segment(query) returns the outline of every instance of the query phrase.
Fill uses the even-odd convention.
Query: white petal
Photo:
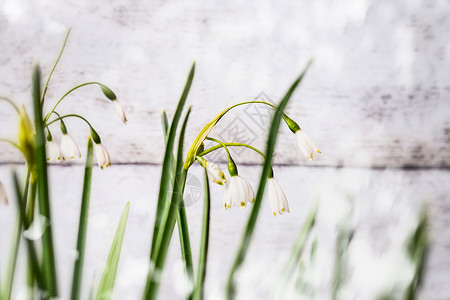
[[[59,147],[56,143],[52,141],[48,141],[46,145],[46,147],[47,159],[50,161],[60,161],[61,157],[61,155]]]
[[[126,115],[122,106],[120,102],[117,99],[113,101],[116,111],[120,118],[123,123],[126,124],[127,122],[127,120]]]
[[[270,205],[274,215],[280,215],[286,212],[290,212],[288,202],[286,197],[283,191],[279,185],[275,180],[274,178],[270,178],[269,180],[268,178],[268,193]]]
[[[217,164],[211,162],[207,162],[206,164],[206,168],[208,176],[212,181],[220,185],[222,185],[227,182],[224,174],[223,172]]]
[[[279,214],[280,209],[278,206],[277,195],[276,191],[275,182],[273,178],[269,178],[271,179],[268,179],[268,193],[269,203],[272,211],[275,216]]]
[[[104,146],[104,145],[100,143],[98,144],[95,143],[95,146],[97,163],[101,169],[110,166],[110,157],[108,152]]]
[[[61,150],[63,158],[64,159],[72,159],[76,158],[81,157],[81,154],[77,144],[69,134],[64,134],[62,138],[61,145]]]
[[[317,147],[312,141],[307,134],[302,131],[303,130],[299,130],[294,134],[296,134],[298,146],[299,146],[300,150],[303,154],[306,157],[311,160],[319,153],[321,153]]]

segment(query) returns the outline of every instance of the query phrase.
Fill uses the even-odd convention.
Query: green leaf
[[[182,257],[185,267],[185,271],[188,277],[188,279],[193,280],[193,269],[192,256],[190,244],[189,234],[188,230],[187,219],[184,205],[182,202],[177,211],[176,219],[178,225],[181,249],[182,253]],[[161,114],[161,119],[164,136],[167,142],[168,124],[167,116],[164,109]],[[173,160],[172,167],[170,182],[173,188],[173,186],[176,173],[176,167],[175,165],[177,160],[174,157]]]
[[[204,196],[203,219],[202,232],[200,249],[199,258],[199,264],[196,285],[194,293],[194,299],[199,300],[204,298],[204,284],[206,273],[207,260],[209,239],[210,209],[210,199],[209,180],[207,174],[206,167],[204,170]]]
[[[49,295],[54,297],[58,295],[56,269],[53,243],[52,226],[48,184],[47,163],[45,146],[46,140],[44,130],[44,125],[42,117],[41,97],[40,88],[40,70],[38,64],[33,71],[32,91],[34,108],[35,126],[36,135],[35,140],[35,150],[37,173],[38,198],[40,214],[47,218],[47,226],[42,238],[43,247],[42,252],[43,257],[42,264],[44,279],[45,284],[48,290]]]
[[[90,137],[88,139],[87,154],[86,159],[83,188],[79,222],[77,244],[77,258],[74,263],[73,280],[72,279],[71,300],[76,300],[80,299],[82,276],[85,251],[85,246],[88,216],[90,196],[91,182],[92,177],[93,157],[93,143]]]
[[[105,267],[99,287],[97,293],[96,299],[111,299],[112,294],[114,287],[119,260],[128,216],[129,208],[129,201],[125,207],[118,225]]]
[[[278,131],[283,114],[284,111],[293,93],[303,78],[311,63],[311,61],[307,63],[307,64],[304,70],[291,86],[276,110],[271,122],[267,141],[266,156],[264,163],[254,204],[244,232],[242,240],[237,252],[233,265],[228,278],[226,286],[226,295],[228,299],[233,299],[235,295],[235,281],[234,277],[236,272],[244,261],[251,240],[258,216],[263,197],[268,175],[270,174],[271,168],[271,163],[276,143]]]
[[[32,271],[35,276],[36,281],[38,288],[42,291],[48,291],[48,286],[46,286],[44,281],[43,274],[43,270],[40,269],[39,262],[36,249],[33,242],[29,239],[25,239],[27,247],[28,257]],[[15,197],[17,201],[17,205],[19,212],[19,218],[22,225],[23,230],[21,232],[22,236],[23,231],[28,229],[30,226],[30,224],[26,217],[25,203],[20,192],[20,185],[17,176],[14,171],[12,175],[15,191]]]
[[[149,269],[149,273],[147,278],[147,282],[144,293],[143,299],[155,299],[159,285],[159,275],[163,268],[168,248],[175,224],[177,211],[179,205],[182,204],[183,199],[183,195],[187,173],[187,169],[183,168],[183,142],[188,119],[190,114],[190,107],[183,122],[183,124],[179,137],[177,159],[175,182],[174,183],[171,200],[168,206],[168,214],[163,223],[161,236],[156,240],[155,251],[154,263],[153,267]]]
[[[155,217],[155,221],[153,233],[150,257],[153,262],[155,261],[155,249],[157,242],[158,236],[162,234],[160,231],[161,224],[167,217],[168,212],[166,200],[168,196],[170,179],[171,167],[173,160],[173,151],[176,133],[180,117],[188,95],[193,79],[195,71],[195,62],[192,66],[189,74],[182,94],[178,103],[176,111],[170,127],[167,139],[166,148],[162,168],[161,180]]]
[[[17,213],[16,221],[13,233],[13,238],[9,255],[7,263],[7,267],[6,271],[2,285],[0,295],[0,299],[10,300],[11,295],[14,279],[16,266],[17,262],[18,252],[20,244],[22,229],[22,223],[20,217],[20,213]],[[31,172],[27,171],[26,180],[23,191],[22,199],[27,199],[28,195],[29,186],[30,180],[30,173]]]

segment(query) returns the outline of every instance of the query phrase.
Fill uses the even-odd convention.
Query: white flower
[[[305,156],[308,159],[313,160],[314,156],[321,153],[321,152],[309,137],[309,136],[300,129],[295,134],[297,138],[298,145],[301,151]]]
[[[61,159],[61,153],[59,147],[55,142],[51,141],[47,141],[46,147],[47,159],[49,161],[60,161]]]
[[[127,120],[126,115],[122,106],[120,102],[116,99],[111,102],[113,102],[118,115],[123,123],[126,124],[127,122]]]
[[[7,196],[6,191],[1,181],[0,184],[0,204],[7,204],[9,203],[8,200]]]
[[[67,133],[65,135],[64,133],[61,142],[61,153],[64,160],[69,159],[73,159],[77,157],[81,157],[81,154],[77,144],[76,143],[71,136]]]
[[[223,172],[218,165],[212,162],[207,162],[206,164],[206,168],[208,176],[211,180],[220,185],[224,185],[227,181]]]
[[[274,178],[269,178],[268,181],[268,194],[270,206],[272,211],[275,216],[280,215],[286,212],[290,212],[288,203],[285,195],[279,184],[276,182]]]
[[[237,175],[230,178],[227,182],[226,189],[224,196],[224,205],[225,209],[229,209],[233,206],[238,206],[242,208],[246,207],[248,202],[253,203],[254,201],[254,192],[251,186],[248,181],[241,177]]]
[[[95,143],[96,156],[97,162],[100,168],[102,169],[111,165],[110,158],[108,151],[106,149],[103,144],[99,143]]]

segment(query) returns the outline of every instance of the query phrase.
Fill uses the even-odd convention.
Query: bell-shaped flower
[[[268,195],[270,206],[272,211],[275,216],[280,215],[286,212],[290,212],[288,202],[286,197],[283,191],[280,186],[275,180],[274,178],[269,178],[268,181]]]
[[[123,123],[126,124],[127,122],[127,118],[124,110],[123,107],[120,102],[116,99],[112,101],[114,104],[116,111],[120,118]]]
[[[8,200],[7,196],[6,191],[1,181],[0,184],[0,204],[7,204],[9,203]]]
[[[295,134],[297,138],[297,142],[301,152],[304,154],[307,159],[312,160],[316,155],[321,153],[321,152],[309,137],[309,136],[300,129],[299,130],[295,132]]]
[[[230,177],[230,178],[227,182],[226,188],[223,200],[225,209],[229,209],[233,206],[237,206],[243,208],[245,208],[248,202],[253,203],[254,201],[254,192],[251,186],[248,181],[238,175],[235,175]]]
[[[78,146],[71,136],[67,133],[65,135],[64,133],[61,142],[61,153],[64,160],[68,159],[72,159],[81,157],[81,154]]]
[[[47,141],[46,146],[47,160],[50,161],[60,161],[61,159],[61,152],[59,147],[58,144],[52,141]]]
[[[97,163],[101,169],[105,168],[111,165],[110,157],[108,152],[107,150],[102,143],[94,143],[95,147],[96,157]]]
[[[206,162],[206,169],[208,176],[211,180],[217,184],[222,185],[224,185],[227,181],[225,176],[223,172],[218,165],[212,162]]]

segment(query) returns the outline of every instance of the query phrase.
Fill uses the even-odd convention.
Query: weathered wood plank
[[[448,280],[450,275],[449,238],[450,210],[449,187],[450,172],[437,170],[415,171],[287,167],[275,167],[275,177],[283,188],[289,200],[291,213],[276,218],[271,214],[268,203],[265,198],[246,265],[242,284],[249,299],[264,297],[275,281],[269,274],[276,275],[279,268],[284,263],[315,196],[320,202],[317,230],[319,250],[319,273],[324,281],[319,298],[328,298],[328,278],[333,260],[334,237],[336,233],[336,224],[344,215],[345,200],[349,193],[355,196],[355,222],[357,229],[353,242],[352,277],[350,287],[359,291],[356,298],[373,299],[371,295],[392,270],[386,262],[395,248],[401,246],[401,240],[413,226],[415,217],[425,200],[429,202],[431,213],[432,245],[421,299],[448,299],[450,295]],[[149,251],[160,170],[158,166],[114,166],[103,171],[98,168],[94,168],[91,207],[89,217],[84,285],[86,290],[98,275],[107,256],[109,246],[113,238],[115,225],[126,202],[131,201],[130,212],[116,287],[116,298],[138,299],[144,285],[145,268]],[[61,289],[64,297],[68,293],[76,239],[76,227],[80,204],[83,170],[82,166],[70,167],[50,167],[52,210]],[[223,286],[250,209],[224,211],[222,207],[223,186],[212,185],[211,232],[206,294],[212,298]],[[177,284],[181,279],[177,277],[182,267],[177,236],[174,232],[174,242],[167,261],[168,266],[163,278],[161,291],[162,299],[178,299],[181,289]],[[12,205],[0,208],[0,265],[4,265],[5,256],[14,222],[14,205],[12,200]],[[186,208],[195,262],[200,244],[202,201],[195,202]],[[196,178],[202,178],[202,171],[197,167],[192,170],[193,177],[188,181],[186,198],[198,199]],[[240,166],[240,174],[248,179],[254,187],[258,180],[260,168]],[[11,194],[8,166],[0,166],[0,179]],[[18,280],[24,275],[25,265],[18,269],[19,273]],[[19,284],[16,289],[24,286]]]
[[[102,135],[114,163],[142,162],[159,163],[162,157],[159,112],[164,107],[171,113],[180,94],[191,62],[196,59],[198,68],[189,101],[194,105],[193,116],[189,129],[189,139],[221,109],[238,101],[253,99],[263,91],[276,103],[310,56],[314,56],[315,62],[303,85],[292,101],[289,112],[313,138],[325,154],[313,165],[449,167],[450,163],[450,86],[448,41],[450,37],[449,1],[356,2],[351,4],[326,1],[282,3],[264,0],[256,5],[229,2],[220,4],[156,2],[129,2],[122,0],[104,5],[97,1],[82,3],[71,1],[54,5],[39,5],[33,2],[8,2],[0,16],[0,93],[29,105],[31,62],[38,59],[48,72],[58,51],[66,28],[71,25],[73,30],[65,53],[50,85],[46,108],[73,85],[86,81],[99,80],[114,88],[128,113],[129,125],[124,127],[119,123],[112,107],[94,86],[73,94],[61,107],[60,113],[77,112],[87,116]],[[260,146],[264,144],[264,123],[240,110],[222,122],[214,134],[228,140],[229,128],[244,130],[244,136]],[[275,162],[291,165],[307,164],[298,152],[294,137],[284,127]],[[11,110],[2,104],[0,110],[0,136],[13,137],[17,122]],[[77,120],[66,122],[78,141],[84,141],[88,130]],[[19,161],[20,157],[8,146],[0,144],[0,162]],[[253,155],[245,150],[237,159],[247,163],[258,162]]]

